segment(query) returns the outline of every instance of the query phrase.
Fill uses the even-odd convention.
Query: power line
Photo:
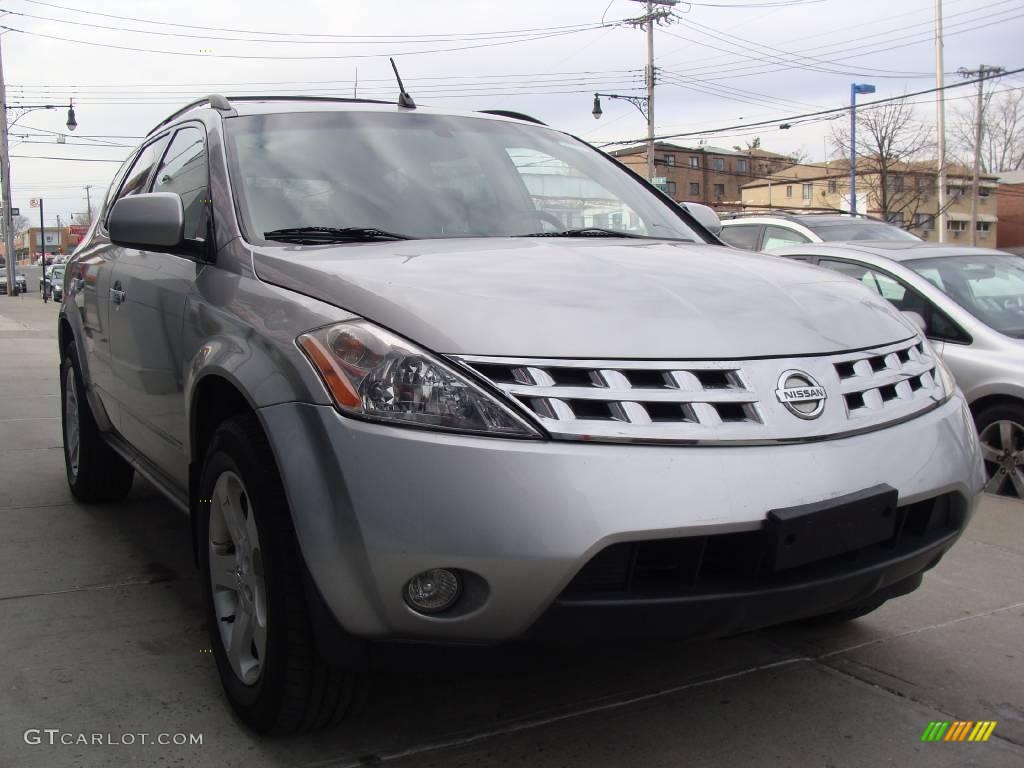
[[[835,108],[757,122],[734,125],[706,131],[699,131],[669,134],[655,137],[657,141],[669,139],[712,134],[726,131],[771,125],[778,123],[789,122],[806,118],[835,114],[840,114],[850,111],[849,105]],[[926,89],[902,95],[859,104],[857,109],[866,109],[914,97],[953,89],[976,83],[977,79],[964,81],[947,85],[940,89],[936,88]],[[615,141],[607,143],[601,146],[623,145],[640,143],[648,140],[644,138]],[[1024,72],[1024,66],[1004,73],[1008,75]]]
[[[513,31],[489,33],[453,33],[449,35],[425,35],[376,39],[366,39],[359,36],[334,36],[338,39],[275,39],[232,37],[130,28],[36,15],[0,8],[0,12],[24,18],[81,27],[164,37],[221,41],[294,45],[404,45],[418,43],[428,43],[519,38],[540,32],[549,32],[559,30],[567,32],[586,31],[602,27],[598,24],[591,24],[531,30],[524,32]]]
[[[906,34],[874,42],[862,42],[870,38],[889,38],[892,34],[904,30],[890,30],[885,32],[855,39],[846,39],[813,47],[794,55],[808,56],[811,51],[820,51],[829,56],[863,50],[865,52],[836,59],[840,61],[915,45],[932,39],[932,33],[928,30]],[[739,65],[723,69],[723,65],[704,62],[694,70],[691,74],[723,74],[731,76],[744,76],[786,69],[790,66],[766,70],[750,64],[741,64],[737,58],[727,59],[724,66]],[[980,14],[977,8],[950,15],[950,17],[975,14],[975,16],[947,26],[948,29],[971,24],[986,18],[987,23],[946,33],[950,35],[967,32],[1011,20],[1017,16],[992,20],[990,8],[1008,3],[1013,0],[1001,0],[988,7]],[[876,73],[871,76],[889,78],[932,77],[933,73],[892,73],[886,74]],[[930,21],[906,25],[903,29],[932,25]],[[676,35],[685,41],[708,47],[704,42]],[[999,11],[996,15],[1002,15],[1020,10],[1020,6]],[[893,43],[912,38],[919,38],[899,45]],[[849,44],[858,40],[861,44],[850,46]],[[726,51],[735,57],[736,51]],[[678,62],[672,66],[679,66],[684,62]],[[791,68],[799,68],[797,64]]]
[[[11,158],[42,160],[55,160],[75,162],[97,162],[120,163],[124,162],[124,158],[118,159],[75,158],[71,157],[41,156],[10,155]]]
[[[298,32],[264,31],[194,25],[162,20],[157,20],[103,13],[40,0],[21,0],[26,3],[60,9],[86,15],[167,27],[174,27],[207,31],[262,35],[272,37],[280,36],[309,38],[313,37],[336,38],[340,42],[350,39],[379,39],[385,42],[407,38],[442,38],[449,37],[451,33],[435,35],[426,34],[410,35],[336,35],[319,32],[304,31]],[[546,31],[588,28],[597,28],[618,22],[584,25],[567,25],[559,27],[533,28],[473,33],[462,33],[467,37],[512,34],[523,34]]]
[[[824,51],[828,49],[846,45],[853,42],[888,36],[900,30],[891,22],[895,19],[908,16],[921,16],[920,10],[906,12],[887,16],[885,20],[886,24],[885,31],[860,36],[856,38],[843,38],[834,42],[820,44],[804,51],[805,56],[809,51]],[[853,25],[845,25],[815,32],[817,37],[827,37],[836,33],[848,33],[852,30],[875,26],[878,22],[877,18],[872,20]],[[718,67],[723,61],[727,64],[738,61],[732,56],[717,56],[710,59],[704,58],[697,62],[693,60],[678,61],[674,66],[696,63],[706,66]],[[967,10],[947,15],[947,19],[962,15],[976,13],[976,7]],[[917,22],[907,25],[899,25],[903,29],[924,25],[932,25],[930,19],[927,23]],[[782,41],[783,43],[794,42],[804,42],[806,37],[799,37]],[[966,0],[946,0],[946,5],[953,5]],[[993,5],[999,5],[1011,0],[1001,0]],[[693,23],[690,18],[687,22]]]
[[[464,51],[547,39],[601,29],[596,26],[592,27],[544,34],[465,46],[411,51],[392,51],[380,53],[351,54],[343,55],[326,55],[322,54],[297,56],[222,54],[165,50],[118,45],[33,32],[0,24],[0,29],[35,37],[69,43],[109,49],[143,53],[191,57],[223,59],[266,60],[346,60],[403,56]]]
[[[403,78],[406,82],[418,82],[460,80],[481,80],[518,78],[531,81],[537,78],[559,78],[575,76],[593,76],[642,73],[642,68],[619,70],[585,70],[566,72],[484,74],[464,75],[418,76],[413,75]],[[335,84],[351,88],[354,79],[340,79],[318,80],[294,79],[281,81],[253,81],[169,83],[124,83],[120,84],[102,83],[88,84],[89,87],[102,88],[127,88],[144,87],[165,88],[169,87],[202,88],[217,86]],[[62,90],[68,88],[85,87],[85,84],[17,83],[7,84],[7,88],[33,88]],[[383,78],[360,78],[359,83],[376,82],[394,83],[394,77]]]

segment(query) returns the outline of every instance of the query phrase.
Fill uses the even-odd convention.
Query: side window
[[[127,171],[133,165],[134,153],[120,166],[111,183],[104,201],[104,211],[107,211],[113,203],[115,196]]]
[[[759,225],[749,225],[735,225],[724,227],[720,235],[721,239],[728,244],[738,248],[749,250],[757,250],[761,226]]]
[[[821,259],[818,265],[846,275],[861,282],[889,301],[899,310],[916,312],[925,319],[926,327],[925,334],[930,339],[962,343],[969,343],[970,339],[949,317],[935,306],[932,302],[904,283],[887,274],[856,263]]]
[[[154,179],[152,192],[176,192],[182,199],[184,211],[184,234],[187,239],[201,239],[205,238],[208,212],[208,171],[204,131],[196,126],[187,126],[178,130],[168,147]]]
[[[764,239],[762,247],[762,250],[767,251],[791,245],[800,244],[810,242],[808,238],[801,234],[778,226],[768,225],[765,229]]]
[[[152,170],[159,158],[159,151],[164,145],[163,141],[157,141],[143,148],[128,173],[116,197],[115,201],[127,196],[145,192],[147,183]]]

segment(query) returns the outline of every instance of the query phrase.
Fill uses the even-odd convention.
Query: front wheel
[[[331,666],[319,655],[303,584],[303,566],[283,488],[269,444],[254,414],[247,414],[226,420],[215,432],[205,460],[199,487],[197,528],[207,622],[216,666],[229,702],[241,719],[255,731],[283,734],[329,726],[341,721],[356,698],[364,679],[356,658],[349,665]]]
[[[69,487],[76,499],[88,503],[113,502],[122,500],[132,488],[134,468],[106,443],[94,418],[87,398],[76,348],[72,341],[65,349],[60,371],[61,379],[62,426],[66,475]]]
[[[975,418],[988,479],[984,491],[1014,498],[1024,498],[1024,406],[1016,403],[1005,403],[992,406],[979,412]]]

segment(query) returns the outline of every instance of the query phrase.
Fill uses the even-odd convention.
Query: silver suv
[[[363,648],[371,640],[489,643],[529,637],[631,633],[722,634],[818,615],[850,619],[915,588],[964,530],[985,475],[964,399],[916,326],[868,288],[805,265],[724,248],[694,217],[612,159],[566,134],[514,115],[457,114],[384,103],[214,96],[186,107],[156,127],[118,172],[92,230],[69,263],[59,324],[66,475],[75,497],[88,503],[121,499],[138,471],[190,516],[213,653],[229,701],[245,722],[259,731],[287,732],[341,720],[365,682]]]

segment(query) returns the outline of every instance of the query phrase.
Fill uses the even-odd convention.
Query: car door
[[[115,201],[121,198],[144,190],[158,159],[160,146],[151,144],[128,158],[119,170],[108,192],[95,235],[76,257],[70,278],[74,283],[74,303],[83,327],[84,364],[90,387],[96,395],[115,429],[119,428],[119,411],[114,374],[111,363],[110,294],[114,264],[121,249],[110,242],[106,227],[106,219]]]
[[[186,425],[184,394],[185,369],[182,336],[186,302],[203,265],[183,255],[124,248],[114,267],[113,276],[112,365],[117,382],[121,434],[169,480],[183,490],[187,488]],[[205,240],[209,220],[206,133],[201,124],[188,123],[174,131],[150,184],[149,191],[178,193],[183,200],[185,238],[192,240]]]

